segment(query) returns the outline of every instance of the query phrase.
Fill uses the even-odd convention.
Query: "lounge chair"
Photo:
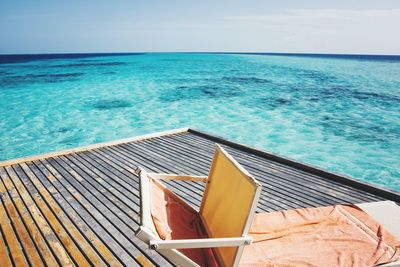
[[[400,218],[400,207],[389,201],[352,205],[344,205],[254,214],[260,196],[261,185],[221,147],[217,145],[210,171],[208,176],[187,176],[181,175],[149,173],[138,167],[135,172],[140,178],[141,204],[141,225],[136,234],[142,240],[149,244],[150,248],[156,250],[177,266],[236,266],[299,265],[310,263],[328,266],[338,260],[337,264],[348,264],[373,265],[397,261],[400,254],[400,225],[396,223]],[[199,212],[162,184],[159,180],[182,180],[200,182],[205,182],[206,185]],[[375,221],[373,217],[382,223],[385,227]],[[393,234],[384,229],[389,228]],[[339,251],[343,243],[343,251]]]

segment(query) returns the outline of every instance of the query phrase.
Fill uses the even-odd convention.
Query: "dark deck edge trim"
[[[400,193],[386,188],[375,185],[370,183],[357,180],[351,177],[339,174],[325,170],[294,160],[269,152],[251,147],[243,144],[233,142],[225,139],[221,137],[217,136],[201,131],[190,128],[189,127],[188,132],[205,138],[215,142],[221,143],[240,150],[251,153],[264,158],[272,160],[276,162],[308,172],[312,174],[320,176],[329,180],[335,181],[340,183],[346,185],[371,193],[399,203],[400,203]]]

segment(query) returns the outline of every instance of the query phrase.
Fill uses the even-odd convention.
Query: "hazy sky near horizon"
[[[244,0],[240,1],[234,0],[157,0],[138,1],[134,0],[105,1],[99,0],[79,1],[75,0],[67,1],[22,1],[0,0],[0,54],[23,53],[115,52],[208,51],[322,53],[389,54],[400,54],[400,0],[341,0],[331,1],[309,0]]]

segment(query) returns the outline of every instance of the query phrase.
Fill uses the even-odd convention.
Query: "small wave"
[[[171,102],[183,100],[193,100],[203,98],[214,98],[212,99],[221,98],[234,97],[240,95],[241,93],[240,89],[229,87],[223,87],[211,85],[203,85],[201,86],[179,86],[172,90],[167,91],[160,96],[160,100],[167,102]]]
[[[228,77],[224,76],[223,78],[222,76],[222,80],[230,82],[239,83],[245,83],[243,84],[250,83],[256,83],[258,84],[271,83],[271,81],[267,79],[254,77]]]
[[[52,68],[59,67],[92,67],[111,66],[116,66],[128,64],[125,62],[98,62],[100,63],[94,62],[96,63],[90,62],[92,63],[79,63],[61,64],[49,66],[45,66],[48,67],[54,67]]]
[[[100,110],[108,110],[112,109],[125,108],[131,107],[134,105],[131,102],[123,99],[109,99],[105,100],[100,100],[86,104],[86,106]]]
[[[10,86],[14,86],[27,84],[40,83],[54,83],[70,81],[76,81],[78,77],[85,75],[83,74],[85,73],[59,73],[57,74],[34,74],[18,75],[6,76],[1,79],[0,80],[0,84],[5,87]]]

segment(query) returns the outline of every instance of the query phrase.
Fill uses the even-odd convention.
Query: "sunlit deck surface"
[[[135,236],[135,231],[138,227],[140,212],[139,179],[131,172],[139,165],[153,172],[206,175],[214,152],[215,142],[219,143],[257,179],[262,183],[263,187],[261,199],[258,206],[258,211],[265,212],[294,208],[324,206],[339,203],[360,203],[388,199],[400,202],[400,195],[396,193],[362,183],[273,155],[192,130],[180,130],[162,134],[94,146],[67,152],[58,152],[47,155],[16,160],[0,163],[0,193],[1,197],[0,214],[0,266],[40,266],[73,265],[86,266],[90,265],[131,266],[143,265],[148,266],[154,265],[167,266],[172,265],[156,252],[148,249],[146,245]],[[169,183],[175,192],[195,206],[199,206],[203,189],[203,184],[182,181]]]

